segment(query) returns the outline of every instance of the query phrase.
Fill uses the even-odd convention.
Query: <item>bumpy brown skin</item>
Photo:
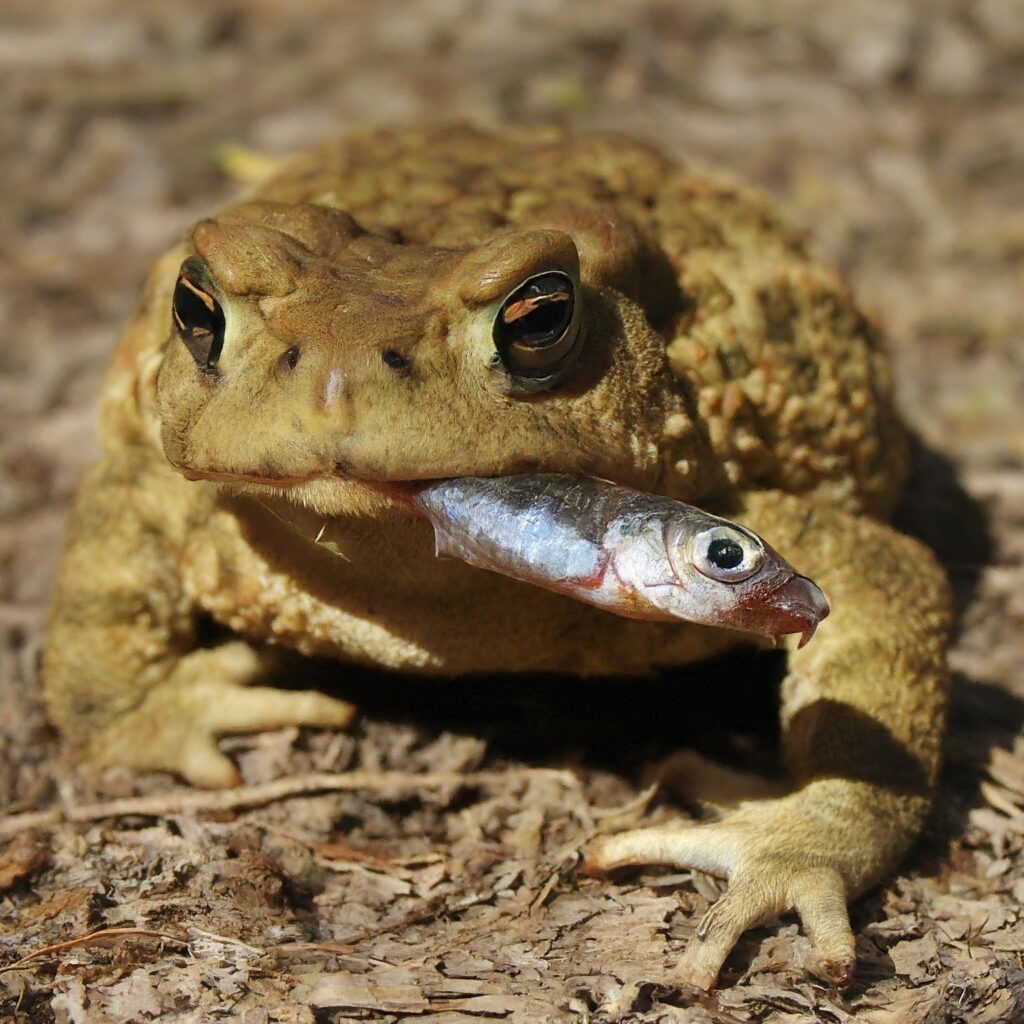
[[[742,930],[789,907],[798,911],[833,979],[846,982],[855,962],[845,903],[891,872],[919,830],[936,777],[945,706],[948,603],[945,580],[927,550],[881,523],[896,501],[907,458],[880,340],[836,273],[816,263],[765,202],[729,184],[692,175],[646,147],[622,138],[511,131],[493,135],[457,128],[357,135],[299,158],[243,204],[195,227],[188,242],[158,263],[113,362],[103,403],[103,457],[81,489],[55,599],[44,667],[50,715],[74,746],[94,761],[174,770],[200,786],[232,785],[238,774],[215,745],[218,734],[299,723],[344,726],[352,709],[326,696],[245,686],[260,674],[259,659],[242,639],[217,649],[196,649],[196,618],[208,614],[243,637],[426,675],[492,669],[633,673],[704,657],[738,641],[733,633],[628,620],[433,555],[431,529],[364,482],[543,470],[588,473],[696,503],[745,521],[824,588],[834,609],[810,646],[791,654],[782,707],[783,732],[795,788],[784,798],[744,804],[715,824],[669,826],[605,838],[589,852],[592,872],[648,861],[691,866],[729,876],[730,886],[686,951],[680,979],[708,987]],[[580,280],[581,357],[551,389],[528,394],[495,357],[491,326],[500,301],[526,277],[554,268]],[[171,328],[171,293],[185,255],[200,257],[227,318],[223,354],[214,372],[202,371]],[[401,353],[407,365],[388,365],[385,351]]]

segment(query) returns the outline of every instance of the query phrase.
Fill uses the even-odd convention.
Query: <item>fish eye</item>
[[[515,376],[536,379],[547,378],[568,361],[567,357],[573,353],[578,332],[577,327],[575,289],[572,279],[563,272],[548,272],[527,279],[505,298],[495,318],[492,335],[501,363]]]
[[[195,261],[189,260],[183,264],[174,290],[172,302],[172,315],[177,334],[199,367],[204,370],[210,370],[215,367],[222,351],[225,326],[225,316],[222,308],[206,281],[201,269]]]
[[[704,530],[695,537],[691,548],[693,565],[705,576],[723,582],[740,582],[752,576],[762,565],[765,555],[764,547],[757,538],[737,528],[723,525]]]

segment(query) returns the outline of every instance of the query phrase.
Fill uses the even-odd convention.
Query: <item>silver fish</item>
[[[683,503],[589,478],[556,473],[489,478],[450,478],[417,487],[411,497],[412,505],[433,524],[437,552],[632,618],[699,623],[773,637],[800,632],[802,648],[829,612],[828,601],[813,580],[797,573],[778,552],[752,531]]]

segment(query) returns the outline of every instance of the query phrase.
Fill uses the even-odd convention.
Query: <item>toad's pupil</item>
[[[736,568],[743,562],[744,554],[742,546],[734,540],[723,538],[718,538],[712,541],[708,549],[708,560],[719,569],[727,570]]]

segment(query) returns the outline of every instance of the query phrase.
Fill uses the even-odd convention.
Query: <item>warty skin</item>
[[[216,746],[218,735],[298,724],[346,727],[354,710],[327,695],[260,687],[259,641],[422,676],[502,670],[626,675],[704,658],[736,643],[735,632],[631,620],[434,555],[431,527],[379,491],[389,481],[552,472],[589,475],[688,502],[746,525],[822,586],[834,609],[810,645],[790,652],[780,714],[791,793],[741,805],[716,823],[675,823],[599,839],[587,853],[590,872],[657,861],[728,876],[729,887],[686,948],[677,978],[707,988],[742,931],[786,908],[797,911],[830,977],[848,984],[856,958],[845,904],[892,872],[920,829],[936,782],[946,705],[949,604],[944,575],[923,546],[885,525],[906,474],[906,440],[893,405],[888,362],[879,336],[837,274],[808,256],[803,235],[786,226],[767,202],[723,180],[694,175],[646,146],[624,138],[528,130],[487,133],[461,128],[391,130],[354,135],[298,157],[240,204],[194,226],[188,240],[158,262],[114,355],[102,400],[102,456],[81,487],[55,592],[43,673],[48,712],[78,755],[94,762],[174,770],[197,786],[235,785],[238,771]],[[550,382],[496,346],[496,318],[516,288],[551,273],[573,294],[572,338],[555,344]],[[197,647],[197,623],[204,614],[235,631],[239,639],[214,649]],[[223,330],[192,332],[188,348],[170,313],[176,301],[191,320],[223,316]],[[214,335],[219,345],[215,366],[202,365]],[[180,285],[184,260],[195,260],[189,285]]]

